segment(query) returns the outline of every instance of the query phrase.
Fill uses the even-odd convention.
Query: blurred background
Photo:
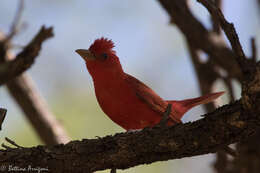
[[[99,107],[96,100],[93,88],[92,80],[86,69],[84,62],[73,50],[80,48],[88,48],[95,39],[103,36],[112,39],[116,45],[115,50],[120,59],[125,72],[133,75],[151,87],[162,97],[166,99],[182,99],[200,96],[196,77],[192,66],[182,33],[174,26],[169,24],[169,18],[164,10],[156,0],[131,0],[126,1],[116,0],[105,1],[75,0],[36,0],[32,1],[26,0],[22,18],[23,26],[19,34],[15,37],[14,42],[18,47],[26,45],[38,31],[42,25],[54,27],[55,37],[44,43],[43,48],[35,63],[28,72],[32,77],[41,93],[47,101],[51,109],[64,126],[72,139],[94,138],[125,131],[110,120]],[[250,37],[255,36],[259,46],[259,13],[256,0],[247,1],[239,0],[229,0],[223,2],[223,10],[228,20],[234,23],[241,41],[246,53],[250,56]],[[18,144],[24,146],[31,146],[42,144],[16,104],[8,94],[6,88],[0,87],[0,105],[8,110],[7,116],[0,134],[0,143],[4,142],[5,135],[12,139]],[[211,165],[214,161],[214,155],[206,155],[165,162],[159,162],[149,165],[141,166],[117,172],[129,173],[134,172],[145,172],[149,173],[164,172],[184,173],[190,171],[194,173],[213,172]],[[8,32],[17,8],[18,0],[0,0],[0,30]],[[206,26],[210,27],[208,12],[194,0],[190,0],[190,4],[194,13]],[[184,122],[197,120],[204,111],[200,106],[185,114],[183,120]],[[226,96],[219,98],[219,105],[227,103]],[[236,98],[240,96],[240,87],[236,85]],[[225,90],[219,82],[216,86],[216,90]],[[19,48],[13,51],[18,52]]]

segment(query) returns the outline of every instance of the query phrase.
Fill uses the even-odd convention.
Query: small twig
[[[166,110],[163,115],[158,125],[160,127],[166,127],[169,119],[169,116],[171,112],[172,104],[168,104]]]
[[[18,148],[26,148],[24,147],[23,147],[17,144],[12,140],[7,137],[5,137],[5,140],[12,145]]]
[[[7,150],[11,150],[12,148],[8,146],[3,143],[0,145]]]
[[[257,52],[255,39],[253,36],[251,39],[251,46],[252,58],[253,62],[257,62]]]
[[[0,108],[0,130],[2,130],[2,125],[4,120],[6,116],[7,110],[3,108]]]
[[[8,42],[17,34],[19,25],[22,15],[22,14],[24,7],[24,0],[19,0],[19,2],[17,10],[13,21],[11,26],[10,31],[5,40],[7,42]]]

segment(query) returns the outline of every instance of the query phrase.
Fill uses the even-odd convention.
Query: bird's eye
[[[104,60],[108,58],[108,57],[107,53],[104,53],[101,55]]]

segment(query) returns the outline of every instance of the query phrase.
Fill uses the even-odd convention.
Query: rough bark
[[[235,142],[239,142],[249,138],[260,126],[259,109],[245,110],[241,100],[219,108],[211,113],[207,114],[203,119],[190,123],[182,124],[166,128],[148,128],[139,132],[127,133],[122,133],[97,139],[85,139],[81,141],[73,141],[65,145],[45,146],[40,146],[29,148],[20,148],[0,150],[0,160],[3,165],[15,165],[19,167],[26,167],[29,165],[47,168],[49,172],[89,172],[111,168],[124,169],[142,164],[147,164],[158,161],[188,157],[216,152],[224,146]],[[255,86],[260,84],[253,82]],[[258,97],[255,101],[259,102]],[[260,75],[260,70],[257,71]]]

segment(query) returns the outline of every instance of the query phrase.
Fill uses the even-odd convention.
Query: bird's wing
[[[144,102],[153,110],[157,112],[162,116],[166,109],[168,104],[172,104],[172,109],[170,114],[170,118],[171,118],[170,124],[180,123],[182,118],[185,113],[186,112],[193,107],[201,104],[205,104],[210,102],[214,100],[223,94],[225,93],[223,92],[218,92],[205,95],[200,97],[189,99],[177,101],[178,100],[166,101],[165,101],[153,91],[153,90],[137,79],[130,75],[126,74],[127,76],[127,80],[129,84],[136,94],[136,96]]]
[[[125,75],[127,75],[126,80],[130,86],[134,91],[137,97],[143,101],[145,103],[153,110],[157,112],[162,116],[163,114],[166,110],[168,104],[169,103],[165,101],[159,96],[150,88],[142,82],[137,79],[134,77],[128,74]],[[176,122],[180,122],[180,120],[178,120],[174,118],[175,123]],[[171,116],[170,116],[171,118],[173,117]]]

